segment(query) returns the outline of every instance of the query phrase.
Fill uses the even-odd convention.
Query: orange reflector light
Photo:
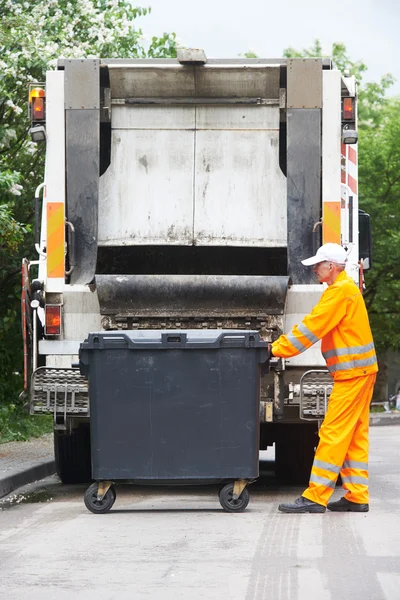
[[[45,335],[61,335],[61,305],[45,305]]]
[[[29,99],[30,103],[31,102],[33,98],[44,98],[45,96],[45,90],[42,88],[34,88],[30,90]]]
[[[355,120],[354,111],[354,98],[348,97],[347,97],[343,99],[343,120],[349,121],[353,121]]]

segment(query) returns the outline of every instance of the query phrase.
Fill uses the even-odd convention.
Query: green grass
[[[25,441],[31,438],[38,437],[53,431],[53,417],[48,415],[32,416],[18,403],[12,403],[8,404],[0,404],[0,444],[12,441]]]
[[[370,412],[372,413],[376,413],[385,412],[385,410],[383,406],[381,405],[372,405],[370,408]]]

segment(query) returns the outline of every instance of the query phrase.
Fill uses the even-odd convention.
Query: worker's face
[[[322,261],[324,262],[317,263],[314,267],[314,271],[320,283],[330,283],[330,282],[332,275],[332,271],[333,267],[332,263],[331,263],[327,261]]]

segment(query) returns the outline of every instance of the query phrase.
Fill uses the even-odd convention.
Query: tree
[[[141,30],[135,27],[136,18],[147,14],[150,9],[133,7],[128,0],[34,0],[0,0],[0,259],[0,359],[1,363],[0,388],[0,403],[15,400],[22,387],[20,373],[22,366],[22,348],[19,318],[21,255],[31,256],[33,245],[32,237],[33,201],[35,187],[43,180],[44,157],[43,148],[31,142],[28,135],[27,102],[27,83],[44,81],[46,70],[56,66],[57,58],[106,57],[176,57],[175,34],[165,34],[160,38],[153,37],[146,49]]]
[[[357,78],[358,87],[359,125],[359,199],[360,207],[371,215],[373,234],[373,247],[374,265],[372,270],[366,273],[366,286],[365,299],[368,308],[376,346],[379,354],[383,357],[386,349],[400,349],[400,145],[400,100],[386,98],[386,94],[394,80],[390,74],[383,76],[380,82],[363,83],[363,77],[368,68],[364,63],[351,61],[343,44],[333,44],[331,56],[335,67],[343,72],[347,70]],[[283,52],[286,57],[304,56],[308,57],[323,56],[321,43],[317,40],[310,49],[299,51],[289,48]]]
[[[381,351],[400,348],[400,144],[400,100],[394,100],[382,103],[378,121],[373,120],[361,128],[359,145],[360,161],[359,177],[360,181],[360,197],[363,209],[370,213],[373,227],[373,269],[367,273],[365,299],[368,307],[377,345]]]

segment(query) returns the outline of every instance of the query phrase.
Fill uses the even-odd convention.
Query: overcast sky
[[[161,35],[164,31],[175,32],[184,46],[204,49],[208,57],[231,58],[252,49],[259,57],[270,58],[281,57],[284,49],[289,46],[299,49],[311,46],[316,37],[321,40],[324,53],[329,54],[333,42],[344,42],[352,60],[363,60],[369,68],[363,80],[377,81],[384,73],[391,72],[397,80],[390,94],[400,94],[400,0],[286,0],[179,0],[133,0],[134,5],[151,6],[152,13],[138,20],[138,24],[146,35]]]

